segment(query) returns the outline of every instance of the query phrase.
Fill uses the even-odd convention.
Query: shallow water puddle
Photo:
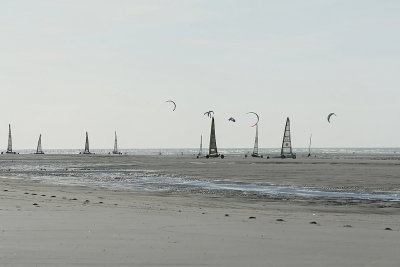
[[[64,169],[62,170],[41,171],[21,170],[11,172],[15,178],[19,178],[39,181],[53,184],[94,186],[112,188],[139,189],[149,191],[188,191],[205,193],[209,192],[227,194],[231,193],[269,195],[290,195],[306,197],[320,197],[371,200],[394,201],[400,201],[400,192],[382,192],[360,191],[338,190],[327,190],[320,188],[306,188],[290,186],[270,185],[262,185],[240,182],[201,180],[194,180],[190,178],[176,177],[169,177],[156,171],[142,170],[114,170]]]

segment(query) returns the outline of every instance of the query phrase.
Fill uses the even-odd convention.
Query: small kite
[[[245,113],[247,114],[251,113],[256,115],[257,119],[257,121],[254,125],[250,126],[253,127],[257,125],[259,121],[259,117],[257,113],[253,112],[247,112],[249,113]]]
[[[236,120],[232,117],[231,117],[227,120],[229,121],[236,122]]]
[[[167,100],[166,102],[170,102],[173,103],[174,106],[173,111],[175,111],[176,107],[176,103],[175,102],[171,100]]]
[[[212,114],[214,114],[214,112],[211,110],[210,111],[204,113],[204,115],[206,115],[211,118],[212,117]],[[211,113],[213,113],[211,114]]]
[[[327,118],[327,119],[330,124],[330,119],[332,115],[336,115],[335,116],[337,115],[334,113],[330,113]]]

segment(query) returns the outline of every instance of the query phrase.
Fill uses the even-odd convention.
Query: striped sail
[[[287,119],[284,132],[281,151],[281,156],[292,155],[291,134],[290,136],[290,121],[288,117]]]
[[[216,155],[218,154],[217,149],[216,139],[215,132],[215,126],[214,117],[212,117],[211,131],[210,136],[209,153],[209,155]]]

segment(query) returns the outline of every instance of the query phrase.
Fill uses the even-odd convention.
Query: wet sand
[[[72,168],[91,169],[133,169],[150,170],[173,177],[183,177],[190,179],[219,180],[263,184],[291,185],[346,190],[400,191],[400,160],[345,159],[291,159],[281,160],[244,158],[239,156],[229,156],[224,159],[199,159],[189,156],[110,156],[46,155],[39,158],[35,155],[2,155],[0,159],[1,176],[0,181],[0,265],[5,266],[273,266],[398,266],[400,259],[400,206],[398,202],[299,197],[293,196],[265,196],[218,192],[162,191],[158,192],[138,190],[109,189],[98,187],[55,185],[17,177],[13,168],[24,165],[45,168],[56,165]]]

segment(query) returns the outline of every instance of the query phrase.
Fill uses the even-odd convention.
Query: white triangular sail
[[[44,154],[43,149],[42,151],[41,138],[41,133],[38,140],[37,149],[35,153],[36,154]]]
[[[211,131],[210,136],[209,153],[209,155],[218,155],[216,140],[215,131],[215,126],[214,117],[212,117]]]
[[[202,154],[202,136],[201,134],[200,146],[198,156],[201,156]]]
[[[115,131],[115,140],[114,145],[113,154],[119,154],[118,150],[117,139],[117,135]]]
[[[290,121],[288,117],[287,119],[284,132],[281,151],[281,156],[286,156],[294,154],[292,152],[291,138],[290,131]]]
[[[12,142],[11,127],[9,123],[9,127],[8,140],[7,153],[12,153]]]

